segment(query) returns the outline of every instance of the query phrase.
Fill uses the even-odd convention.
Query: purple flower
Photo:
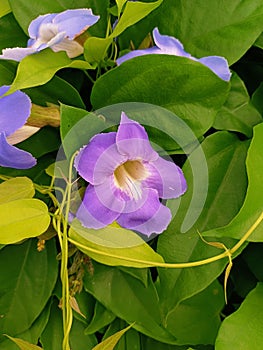
[[[2,55],[0,55],[0,59],[9,59],[17,61],[21,61],[24,57],[38,52],[49,47],[55,52],[61,51],[65,51],[70,58],[75,57],[83,53],[83,47],[76,41],[74,39],[99,20],[99,16],[94,16],[91,9],[74,9],[72,10],[67,10],[60,13],[41,15],[31,22],[29,26],[28,31],[30,38],[27,44],[28,48],[12,48],[4,49]]]
[[[83,201],[78,210],[76,216],[85,227],[97,229],[104,227],[116,221],[123,227],[137,231],[148,236],[154,233],[161,233],[166,229],[171,219],[171,211],[160,202],[159,198],[167,199],[181,196],[186,190],[186,182],[181,169],[172,162],[164,160],[151,146],[145,129],[137,122],[129,119],[123,111],[121,121],[117,132],[102,133],[94,136],[89,143],[81,149],[75,160],[75,166],[79,174],[89,183],[84,196]]]
[[[137,56],[145,55],[150,54],[162,54],[179,56],[186,57],[195,61],[197,61],[203,64],[209,68],[217,75],[222,79],[226,81],[230,81],[231,73],[229,69],[227,60],[223,57],[217,56],[209,56],[198,59],[192,56],[184,50],[182,43],[177,39],[173,37],[166,35],[161,35],[157,27],[153,31],[153,35],[154,41],[156,45],[150,48],[141,50],[135,50],[128,53],[124,55],[117,59],[117,64],[119,65],[125,61]]]
[[[25,123],[30,114],[31,108],[31,102],[28,96],[24,92],[18,91],[6,96],[2,96],[9,90],[9,86],[2,86],[0,89],[0,166],[9,167],[20,169],[25,169],[33,167],[36,163],[36,159],[29,153],[25,151],[19,149],[9,144],[8,139],[14,132],[22,127]]]

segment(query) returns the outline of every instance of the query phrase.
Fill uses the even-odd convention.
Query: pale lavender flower
[[[38,52],[49,47],[55,52],[62,51],[66,51],[67,55],[71,58],[78,56],[83,53],[83,46],[76,41],[74,39],[81,34],[98,21],[100,17],[93,15],[92,10],[84,8],[85,9],[79,9],[67,10],[60,13],[41,15],[31,22],[29,26],[28,31],[30,38],[27,44],[27,48],[8,48],[3,50],[3,54],[0,55],[0,59],[8,59],[17,61],[21,61],[24,57]]]
[[[177,39],[173,37],[166,35],[160,34],[158,28],[153,29],[153,38],[156,45],[150,48],[141,50],[135,50],[128,53],[120,57],[116,60],[117,66],[124,62],[134,57],[143,55],[152,54],[162,54],[179,56],[186,57],[195,61],[197,61],[203,64],[209,68],[217,75],[222,79],[229,82],[231,75],[227,61],[224,57],[218,56],[209,56],[198,59],[192,56],[184,50],[182,43]]]
[[[165,160],[152,148],[145,130],[139,123],[128,118],[123,111],[117,132],[102,133],[94,136],[89,143],[81,149],[75,160],[75,167],[82,178],[89,182],[83,201],[75,215],[85,227],[96,229],[104,227],[116,221],[123,227],[137,231],[149,237],[153,232],[159,234],[166,229],[171,220],[171,214],[170,209],[160,202],[159,198],[167,199],[181,196],[186,190],[186,182],[181,169],[172,162]]]
[[[36,163],[36,159],[29,153],[25,151],[19,149],[10,144],[9,143],[9,139],[18,129],[22,128],[30,114],[31,108],[31,102],[28,96],[24,92],[18,91],[6,96],[2,96],[9,90],[9,86],[2,86],[0,89],[0,166],[7,167],[19,169],[25,169],[33,167]]]

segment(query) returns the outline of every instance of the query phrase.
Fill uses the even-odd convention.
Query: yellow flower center
[[[122,190],[132,198],[135,200],[141,199],[142,195],[141,182],[149,176],[148,172],[145,167],[140,160],[129,160],[117,167],[114,172],[114,180],[116,187]]]

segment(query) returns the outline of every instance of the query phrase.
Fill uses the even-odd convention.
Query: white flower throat
[[[141,182],[149,176],[148,171],[140,160],[129,160],[117,167],[114,172],[114,180],[116,187],[120,189],[126,193],[131,199],[138,200],[142,197],[142,193]]]

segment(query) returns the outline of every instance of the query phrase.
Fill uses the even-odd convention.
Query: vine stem
[[[62,305],[63,327],[63,332],[64,334],[62,346],[62,350],[70,350],[69,338],[73,320],[73,314],[70,302],[69,280],[68,275],[68,219],[70,210],[70,206],[72,185],[72,173],[74,158],[78,152],[75,152],[71,158],[69,166],[68,180],[66,188],[60,209],[61,218],[63,215],[63,211],[65,207],[65,211],[63,225],[63,232],[60,239],[61,247],[61,271],[62,293]],[[57,226],[60,232],[61,223],[60,221]]]
[[[110,253],[111,252],[104,252],[94,248],[92,248],[77,242],[69,237],[68,241],[75,245],[79,248],[85,251],[90,252],[96,253],[98,255],[110,257],[124,261],[128,261],[143,265],[145,267],[153,267],[176,268],[184,268],[195,267],[204,265],[220,260],[224,258],[229,258],[231,256],[241,247],[263,220],[263,211],[255,222],[238,242],[230,249],[226,249],[224,253],[219,254],[209,258],[197,261],[184,263],[166,263],[143,260],[136,259]]]

